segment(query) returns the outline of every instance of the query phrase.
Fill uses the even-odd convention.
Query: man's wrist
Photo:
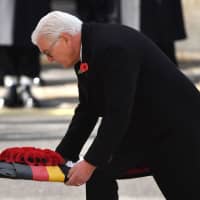
[[[84,161],[87,167],[88,168],[92,170],[95,170],[96,168],[97,167],[87,161],[85,159]]]

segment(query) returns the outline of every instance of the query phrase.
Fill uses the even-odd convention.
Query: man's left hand
[[[67,178],[68,178],[68,181],[64,184],[74,186],[79,186],[85,184],[90,178],[96,168],[94,165],[92,165],[86,161],[84,160],[81,161],[77,163],[69,170]]]

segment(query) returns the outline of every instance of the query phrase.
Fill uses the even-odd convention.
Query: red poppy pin
[[[86,63],[81,63],[80,66],[80,70],[79,68],[78,74],[80,74],[84,73],[88,71],[88,64]]]

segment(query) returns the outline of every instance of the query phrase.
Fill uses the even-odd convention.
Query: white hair
[[[48,39],[52,39],[58,37],[62,32],[66,32],[72,35],[74,35],[80,32],[81,31],[81,27],[83,22],[78,18],[70,14],[64,12],[58,11],[53,11],[41,18],[32,34],[31,38],[33,43],[36,45],[37,45],[37,41],[40,36],[44,36],[48,38]]]

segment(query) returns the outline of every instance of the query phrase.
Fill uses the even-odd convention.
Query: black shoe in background
[[[39,102],[33,95],[31,91],[30,86],[20,86],[18,90],[18,96],[24,107],[28,108],[39,107],[40,107],[40,103]]]
[[[18,97],[17,90],[17,85],[12,85],[14,86],[6,87],[5,97],[4,95],[4,97],[0,99],[0,106],[3,107],[9,107],[11,108],[20,107],[22,106],[22,102],[21,101]]]

